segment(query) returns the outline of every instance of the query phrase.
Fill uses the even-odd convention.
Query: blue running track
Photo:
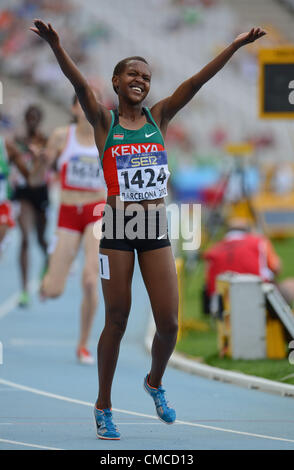
[[[113,387],[113,412],[115,421],[121,433],[121,441],[104,441],[96,439],[92,407],[97,394],[97,375],[96,366],[83,366],[76,361],[75,352],[79,329],[79,306],[81,299],[80,281],[82,261],[82,252],[68,281],[65,293],[60,299],[40,302],[36,293],[32,297],[31,307],[23,310],[15,306],[17,293],[20,285],[17,263],[19,235],[16,229],[11,233],[11,241],[0,261],[0,340],[3,345],[3,363],[0,367],[0,450],[33,449],[96,450],[121,449],[160,450],[179,449],[191,450],[234,449],[294,449],[294,398],[281,397],[197,377],[169,367],[166,372],[163,383],[169,401],[177,410],[177,422],[169,427],[157,419],[152,399],[143,391],[143,380],[150,367],[150,357],[144,347],[144,340],[149,318],[149,303],[139,271],[135,271],[133,287],[133,305],[126,334],[123,340]],[[91,336],[90,348],[93,354],[104,323],[104,306],[102,297]],[[30,278],[37,281],[41,268],[41,259],[35,242],[31,251],[32,266]],[[32,288],[36,291],[37,283],[32,282]]]

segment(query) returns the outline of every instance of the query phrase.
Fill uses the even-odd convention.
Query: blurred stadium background
[[[246,180],[251,193],[260,190],[265,178],[265,171],[260,171],[260,165],[274,166],[279,162],[292,162],[293,148],[293,136],[288,122],[276,120],[262,120],[258,118],[258,92],[257,88],[258,68],[257,52],[259,48],[280,46],[291,43],[293,39],[291,2],[280,2],[276,0],[241,1],[215,0],[149,0],[148,7],[142,2],[125,1],[99,2],[99,6],[93,1],[68,0],[64,2],[35,0],[12,0],[7,7],[2,3],[0,18],[1,60],[0,68],[4,87],[4,102],[1,108],[1,133],[13,132],[22,125],[22,111],[28,103],[36,100],[44,106],[46,115],[45,128],[47,133],[55,126],[65,122],[72,95],[72,88],[60,71],[53,55],[47,45],[29,31],[33,18],[40,17],[53,24],[60,33],[64,46],[90,81],[102,91],[104,102],[110,107],[115,104],[111,84],[111,78],[114,65],[123,57],[135,54],[145,56],[153,68],[153,81],[148,103],[153,103],[172,92],[181,81],[196,72],[239,33],[247,30],[253,25],[261,25],[268,33],[266,37],[236,54],[223,71],[200,90],[198,97],[176,117],[170,128],[168,139],[171,167],[176,169],[171,180],[178,199],[198,200],[209,203],[214,199],[215,189],[230,158],[224,150],[227,142],[251,142],[254,146],[254,158],[246,167]]]
[[[60,71],[53,55],[47,45],[29,31],[33,18],[40,18],[54,26],[61,36],[63,45],[93,85],[100,89],[105,104],[110,108],[116,105],[111,80],[114,65],[122,58],[132,55],[145,56],[154,71],[148,105],[170,94],[181,81],[198,71],[239,34],[256,25],[266,29],[267,35],[255,44],[242,49],[219,74],[201,89],[197,96],[172,122],[167,139],[170,166],[172,171],[171,184],[172,199],[181,202],[202,203],[204,227],[203,244],[216,239],[226,220],[235,215],[247,217],[268,235],[275,238],[275,245],[284,262],[283,275],[294,276],[292,257],[294,226],[294,145],[293,124],[292,120],[260,119],[258,115],[258,49],[294,45],[293,21],[294,15],[294,0],[163,0],[99,0],[65,0],[61,2],[56,0],[2,0],[0,10],[0,70],[3,87],[3,103],[0,107],[0,134],[6,136],[14,135],[23,125],[23,113],[28,104],[39,103],[45,111],[44,130],[48,135],[56,126],[69,122],[72,88]],[[186,266],[187,270],[185,298],[188,317],[199,320],[199,331],[205,331],[211,325],[200,316],[200,288],[203,278],[203,268],[195,253],[189,253]],[[264,217],[270,199],[276,217],[278,211],[288,214],[286,229],[281,222],[275,230]],[[236,155],[227,149],[230,143],[246,143],[250,149],[236,165]],[[196,342],[193,335],[183,349],[203,357],[206,353],[200,349],[191,351],[191,342]],[[240,170],[244,187],[240,193]],[[215,349],[215,335],[209,345]],[[181,255],[179,248],[175,246],[176,254]]]

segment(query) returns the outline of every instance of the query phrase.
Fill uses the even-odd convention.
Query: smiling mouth
[[[136,86],[131,86],[130,88],[134,91],[138,93],[143,93],[143,91],[140,87]]]

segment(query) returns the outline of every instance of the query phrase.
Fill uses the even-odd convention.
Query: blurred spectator
[[[210,136],[210,140],[213,146],[219,147],[223,147],[228,140],[228,134],[226,130],[220,125],[217,125],[212,131]]]
[[[236,203],[251,196],[253,194],[257,192],[260,186],[260,177],[259,170],[253,166],[248,165],[245,169],[239,165],[234,168],[229,175],[227,185],[225,189],[224,197],[226,202],[231,203]]]
[[[286,7],[290,13],[294,13],[294,0],[276,0],[280,3]]]
[[[176,123],[171,123],[170,127],[167,132],[166,139],[167,145],[170,146],[176,146],[180,148],[181,150],[192,153],[195,149],[195,146],[191,139],[187,130],[183,125],[178,122]]]
[[[0,70],[7,75],[21,79],[31,85],[36,86],[49,97],[54,98],[60,102],[67,103],[68,96],[64,90],[64,81],[59,79],[61,75],[53,60],[52,53],[45,48],[41,40],[30,33],[29,29],[33,18],[42,17],[63,27],[63,41],[66,49],[77,64],[82,63],[87,68],[92,61],[91,56],[91,48],[102,40],[108,40],[110,36],[110,29],[104,20],[97,19],[85,10],[81,11],[79,7],[72,2],[65,0],[61,2],[57,0],[20,0],[5,8],[0,9]]]
[[[255,149],[260,150],[258,149],[263,149],[269,147],[271,147],[275,145],[275,140],[270,130],[265,130],[267,131],[260,132],[260,133],[247,138],[247,140],[251,142]]]
[[[216,292],[216,280],[217,276],[226,272],[233,272],[243,274],[251,274],[259,276],[265,282],[275,282],[275,278],[281,272],[281,262],[272,245],[268,239],[263,235],[251,232],[248,222],[242,219],[236,219],[231,221],[230,225],[223,239],[205,252],[203,256],[206,263],[206,268],[204,294],[204,307],[205,313],[210,313],[210,307],[213,296]],[[278,285],[280,290],[286,301],[290,304],[294,301],[294,283],[288,280]]]

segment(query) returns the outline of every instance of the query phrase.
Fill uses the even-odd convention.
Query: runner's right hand
[[[34,22],[35,27],[30,27],[30,30],[37,34],[37,35],[43,39],[48,42],[48,43],[51,47],[58,46],[60,42],[59,37],[57,33],[52,27],[50,23],[46,24],[42,20],[36,19]]]

